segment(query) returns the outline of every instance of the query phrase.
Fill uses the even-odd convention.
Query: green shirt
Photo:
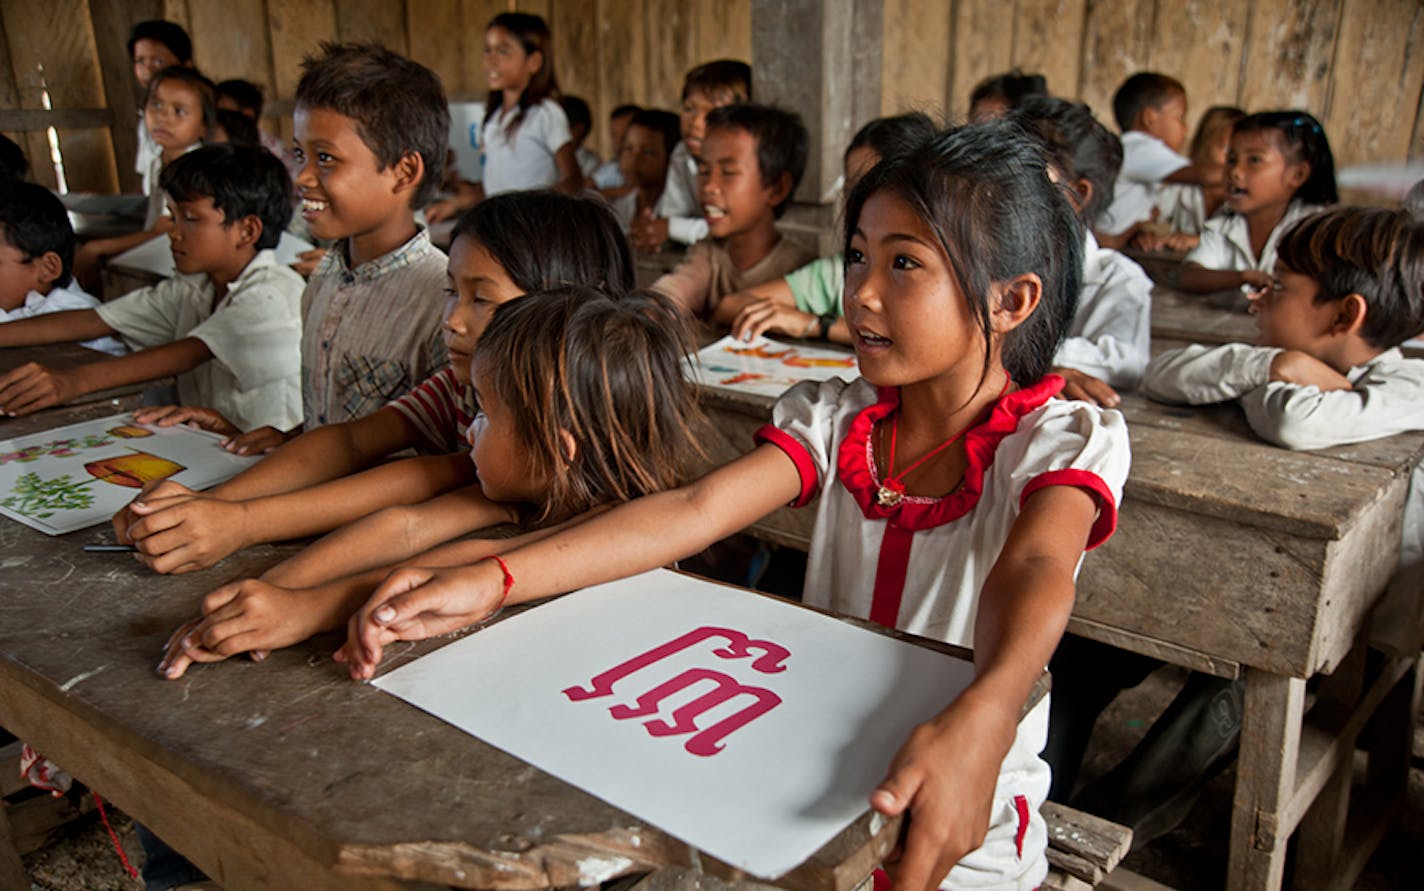
[[[843,316],[842,297],[844,286],[844,255],[839,252],[828,257],[819,258],[785,276],[785,280],[793,295],[797,309],[817,316],[830,315],[838,317]]]

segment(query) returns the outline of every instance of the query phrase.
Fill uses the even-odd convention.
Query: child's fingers
[[[189,621],[180,626],[171,633],[164,645],[165,653],[174,648],[175,644],[182,640],[197,627],[202,624],[203,619],[200,617]]]

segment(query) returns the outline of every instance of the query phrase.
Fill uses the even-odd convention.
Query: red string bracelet
[[[483,559],[493,560],[498,564],[503,574],[503,592],[500,600],[490,615],[491,618],[500,611],[507,601],[510,592],[513,587],[515,582],[514,578],[505,561],[499,555],[491,555]]]

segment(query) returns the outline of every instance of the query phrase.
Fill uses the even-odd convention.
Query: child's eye
[[[893,268],[901,270],[912,270],[920,267],[920,264],[912,258],[903,254],[897,254],[893,259]]]
[[[858,265],[865,263],[865,256],[861,250],[854,248],[847,249],[845,260],[847,265]]]
[[[335,158],[331,155],[324,152],[318,152],[316,156],[318,163],[324,165],[328,165],[334,162]]]

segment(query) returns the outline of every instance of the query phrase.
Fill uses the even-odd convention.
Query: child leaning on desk
[[[298,274],[276,262],[273,249],[291,214],[290,184],[281,162],[259,147],[209,146],[181,156],[165,167],[159,180],[174,214],[170,234],[176,274],[169,279],[93,308],[56,312],[0,325],[0,346],[38,345],[118,335],[139,351],[59,371],[32,361],[0,377],[0,409],[11,415],[25,414],[103,389],[176,377],[179,400],[189,405],[211,405],[249,425],[294,423],[300,416],[299,305],[303,284]]]
[[[1081,268],[1079,224],[1037,150],[1013,126],[995,122],[941,134],[913,153],[884,161],[864,176],[848,201],[846,306],[863,380],[800,383],[780,399],[756,449],[685,488],[643,498],[496,558],[453,569],[411,568],[393,574],[351,620],[351,636],[340,654],[357,678],[370,678],[388,643],[438,634],[485,619],[506,601],[526,601],[647,570],[698,551],[787,503],[803,504],[820,495],[805,588],[807,602],[975,649],[976,679],[962,695],[910,736],[870,801],[879,811],[911,817],[904,849],[893,868],[902,889],[933,888],[949,873],[951,885],[1025,891],[1046,875],[1046,834],[1039,812],[1050,779],[1041,759],[1048,703],[1021,712],[1067,621],[1082,552],[1110,536],[1129,458],[1122,415],[1080,401],[1052,400],[1063,380],[1046,372],[1072,316]]]
[[[1197,404],[1237,400],[1253,430],[1270,443],[1293,449],[1316,449],[1376,439],[1403,432],[1424,429],[1424,361],[1404,358],[1398,346],[1424,329],[1424,227],[1403,211],[1346,207],[1305,218],[1285,231],[1276,252],[1275,272],[1268,285],[1253,293],[1250,304],[1260,334],[1256,345],[1192,346],[1160,355],[1149,364],[1143,390],[1156,400]],[[1417,599],[1419,584],[1399,585],[1400,576],[1418,574],[1424,553],[1424,470],[1415,468],[1405,511],[1400,569],[1390,592]],[[1405,607],[1401,622],[1376,623],[1376,629],[1392,627],[1414,639],[1402,646],[1418,650],[1419,603],[1403,604],[1388,596],[1383,605]]]

